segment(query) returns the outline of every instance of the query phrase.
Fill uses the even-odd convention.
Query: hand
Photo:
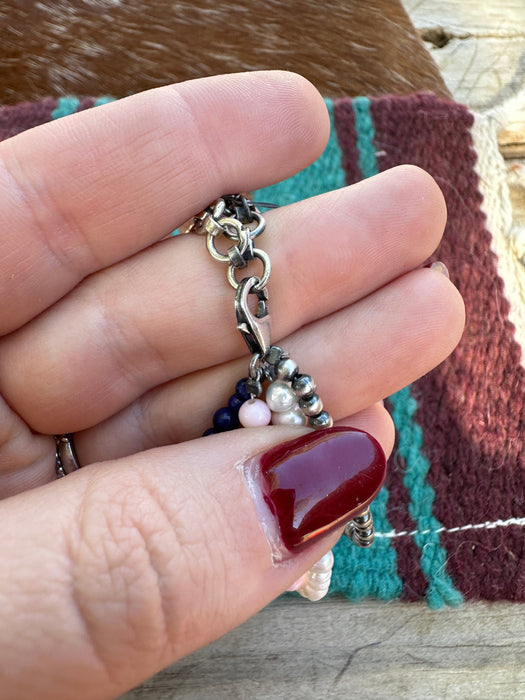
[[[250,496],[237,465],[298,434],[297,429],[274,426],[199,438],[247,368],[245,346],[234,326],[232,293],[222,267],[208,257],[202,237],[165,238],[174,229],[223,193],[260,189],[305,167],[323,152],[329,126],[323,102],[313,87],[299,76],[276,72],[223,76],[153,90],[31,130],[0,144],[0,289],[2,304],[0,323],[0,526],[2,623],[0,631],[1,698],[104,698],[116,695],[243,621],[277,596],[330,547],[336,536],[315,538],[285,566],[274,566]],[[444,276],[420,266],[440,242],[446,215],[441,193],[428,174],[407,165],[351,187],[268,213],[263,246],[274,264],[270,287],[273,336],[317,382],[319,391],[338,424],[355,426],[373,434],[389,454],[393,441],[393,425],[380,401],[434,367],[452,351],[462,332],[464,307],[456,290]],[[56,481],[53,434],[73,432],[82,470]]]

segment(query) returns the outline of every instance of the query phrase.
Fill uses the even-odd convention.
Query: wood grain
[[[509,159],[521,158],[525,157],[525,123],[518,125],[514,128],[506,128],[499,132],[498,139],[499,148],[504,158]]]
[[[525,696],[525,616],[510,605],[470,604],[458,610],[432,611],[420,604],[364,602],[354,605],[335,599],[312,605],[298,599],[282,598],[240,627],[213,644],[165,670],[138,688],[122,696],[122,700],[307,700],[331,699],[390,700],[497,699],[516,700]]]
[[[525,34],[525,5],[522,0],[482,0],[482,2],[473,2],[469,0],[442,0],[438,3],[433,0],[401,0],[415,27],[441,26],[449,33],[459,36],[471,35],[478,36],[490,36],[502,38],[516,36],[521,36]]]
[[[156,0],[145,5],[142,0],[5,0],[0,5],[0,103],[14,103],[21,100],[68,94],[121,96],[167,83],[226,72],[261,69],[283,68],[304,74],[327,96],[432,90],[446,96],[448,92],[435,65],[398,0],[329,0],[321,5],[317,0],[260,0],[256,3],[208,0]]]
[[[481,3],[462,0],[443,0],[438,3],[433,0],[403,0],[403,4],[437,64],[449,89],[456,100],[468,104],[472,109],[480,111],[501,104],[525,85],[525,2],[521,0],[485,0]]]

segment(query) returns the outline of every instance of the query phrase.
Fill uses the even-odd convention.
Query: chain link
[[[253,241],[264,231],[266,223],[264,217],[254,204],[243,195],[227,195],[217,200],[194,218],[189,227],[188,232],[206,235],[206,242],[209,253],[215,260],[228,264],[227,279],[231,286],[237,291],[241,283],[236,278],[236,270],[246,268],[250,262],[256,259],[261,261],[263,267],[262,272],[259,276],[255,291],[262,291],[267,285],[271,272],[271,264],[269,256],[263,251],[254,247]],[[221,236],[233,243],[224,254],[217,249],[217,239]]]

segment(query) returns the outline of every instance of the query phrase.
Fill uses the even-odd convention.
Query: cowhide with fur
[[[213,0],[4,0],[0,5],[0,103],[12,103],[25,99],[36,99],[46,95],[83,94],[120,96],[175,81],[226,72],[271,68],[283,68],[299,72],[306,76],[327,96],[432,90],[446,96],[447,91],[435,65],[423,46],[398,0],[241,0],[237,2]]]

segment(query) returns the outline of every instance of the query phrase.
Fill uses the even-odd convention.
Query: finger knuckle
[[[24,222],[26,229],[32,232],[33,244],[40,243],[43,257],[49,257],[74,283],[94,268],[94,254],[90,247],[86,232],[80,220],[75,216],[70,204],[75,198],[59,196],[60,185],[57,186],[57,180],[42,178],[37,169],[28,168],[26,161],[21,160],[15,147],[9,148],[8,143],[3,150],[0,160],[0,181],[10,194],[10,199],[15,205],[15,210],[18,222]]]
[[[141,667],[149,656],[157,665],[160,659],[170,658],[178,625],[176,580],[181,558],[181,547],[175,530],[159,501],[139,476],[127,473],[125,482],[118,478],[106,481],[102,499],[100,487],[87,490],[82,505],[77,532],[71,558],[74,605],[83,623],[85,634],[92,648],[105,667],[116,673],[124,666],[133,665],[140,656]]]

